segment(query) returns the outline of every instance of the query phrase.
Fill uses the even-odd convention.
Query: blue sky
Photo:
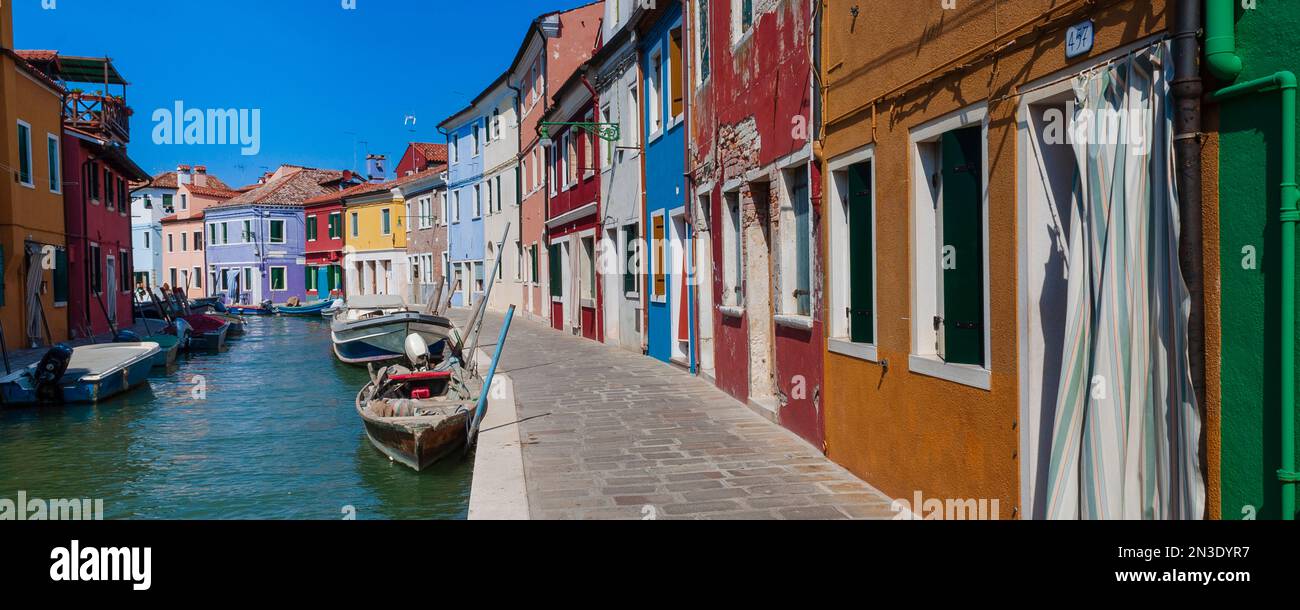
[[[387,154],[390,174],[409,141],[444,142],[436,124],[460,109],[508,67],[531,20],[542,13],[584,4],[585,0],[355,0],[356,10],[345,10],[341,0],[57,0],[54,10],[42,9],[42,0],[14,0],[15,46],[19,49],[54,49],[68,55],[110,56],[129,82],[128,103],[133,107],[131,157],[152,174],[174,168],[178,163],[206,164],[211,172],[232,185],[248,184],[262,172],[284,163],[336,169],[363,168],[366,152]],[[154,110],[172,107],[178,99],[188,108],[261,109],[261,151],[246,157],[233,145],[155,145],[152,140]],[[416,116],[416,125],[404,124],[406,115]]]

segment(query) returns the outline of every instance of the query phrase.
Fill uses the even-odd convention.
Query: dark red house
[[[687,90],[693,92],[687,170],[692,184],[683,203],[709,229],[698,234],[696,249],[713,255],[697,259],[700,275],[712,280],[700,289],[698,328],[702,372],[713,375],[718,387],[822,448],[824,431],[820,401],[823,372],[823,330],[821,250],[821,168],[814,158],[816,81],[810,43],[814,38],[813,1],[771,3],[727,2],[692,3],[687,43],[695,59]]]
[[[396,170],[396,177],[401,177],[431,169],[437,166],[444,166],[448,163],[447,144],[421,143],[411,143],[398,164]]]
[[[546,229],[549,259],[549,282],[552,326],[557,329],[603,342],[602,300],[598,251],[601,185],[601,140],[595,127],[597,101],[583,65],[556,91],[551,108],[542,116],[541,131],[548,158]]]
[[[129,183],[150,180],[150,176],[128,157],[130,108],[125,104],[127,83],[108,58],[68,57],[57,52],[43,56],[35,65],[70,91],[64,104],[64,129],[62,139],[62,162],[66,186],[64,190],[67,249],[56,254],[66,258],[68,323],[73,339],[103,334],[133,325],[133,258]],[[57,261],[56,268],[65,268],[64,261]]]

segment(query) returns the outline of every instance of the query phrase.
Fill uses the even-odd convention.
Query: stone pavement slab
[[[513,381],[529,510],[533,519],[887,519],[895,517],[889,498],[830,460],[800,437],[766,420],[703,379],[640,354],[567,335],[516,314],[499,371]],[[481,341],[490,354],[504,316],[489,312]],[[460,309],[451,316],[463,325],[469,313]]]

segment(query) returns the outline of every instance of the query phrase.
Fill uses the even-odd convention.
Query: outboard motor
[[[176,335],[182,348],[188,348],[192,332],[192,328],[186,320],[179,318],[175,320],[175,327]]]
[[[61,343],[56,345],[47,352],[38,363],[34,376],[38,400],[45,402],[54,402],[62,399],[62,390],[59,383],[69,366],[74,350],[66,344]]]
[[[114,338],[114,343],[140,343],[141,339],[135,331],[123,329],[123,330],[118,331]]]
[[[412,333],[407,336],[404,346],[406,355],[411,364],[415,369],[419,369],[427,367],[430,356],[428,346],[422,336],[416,333]]]

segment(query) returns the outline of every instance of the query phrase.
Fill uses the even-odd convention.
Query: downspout
[[[1179,198],[1180,235],[1179,246],[1179,264],[1190,299],[1187,327],[1189,369],[1197,406],[1201,413],[1206,413],[1204,269],[1202,195],[1202,103],[1203,89],[1198,62],[1200,54],[1198,35],[1201,22],[1201,0],[1180,0],[1176,9],[1173,43],[1174,78],[1172,83],[1175,133],[1173,140],[1176,167],[1175,176]]]
[[[445,240],[446,244],[445,249],[447,256],[447,266],[442,269],[443,281],[448,284],[449,298],[451,293],[455,288],[452,269],[451,257],[452,251],[452,233],[450,220],[451,208],[455,203],[450,186],[452,182],[450,167],[452,161],[448,153],[447,168],[447,178],[445,182],[447,207],[446,212],[447,216],[439,220],[446,228]],[[445,138],[448,151],[451,147],[451,134],[440,125],[435,128]],[[344,201],[344,224],[346,225],[346,205]],[[456,155],[459,159],[459,149]]]
[[[699,375],[697,358],[699,337],[696,285],[699,270],[696,259],[694,237],[695,228],[693,211],[697,199],[695,195],[694,167],[687,167],[693,160],[690,149],[693,131],[692,127],[693,117],[689,101],[690,97],[693,70],[696,69],[694,51],[696,45],[689,43],[694,40],[694,12],[687,9],[683,19],[684,24],[683,43],[691,49],[683,54],[688,60],[682,73],[683,82],[679,83],[683,93],[683,169],[684,203],[688,265],[683,270],[690,269],[688,276],[687,289],[682,306],[688,308],[688,347],[689,370],[692,375]]]
[[[1300,479],[1295,457],[1295,385],[1296,231],[1300,216],[1297,204],[1300,199],[1300,188],[1296,181],[1296,138],[1297,76],[1291,71],[1281,71],[1272,75],[1223,88],[1210,96],[1211,101],[1220,102],[1248,95],[1278,92],[1281,97],[1281,164],[1282,176],[1278,217],[1281,228],[1280,269],[1281,310],[1279,328],[1281,335],[1279,366],[1281,432],[1280,465],[1277,474],[1281,487],[1282,520],[1295,520],[1296,486]],[[1231,0],[1207,0],[1207,30],[1206,59],[1211,73],[1230,81],[1240,74],[1243,66],[1241,58],[1235,53],[1235,3]]]

